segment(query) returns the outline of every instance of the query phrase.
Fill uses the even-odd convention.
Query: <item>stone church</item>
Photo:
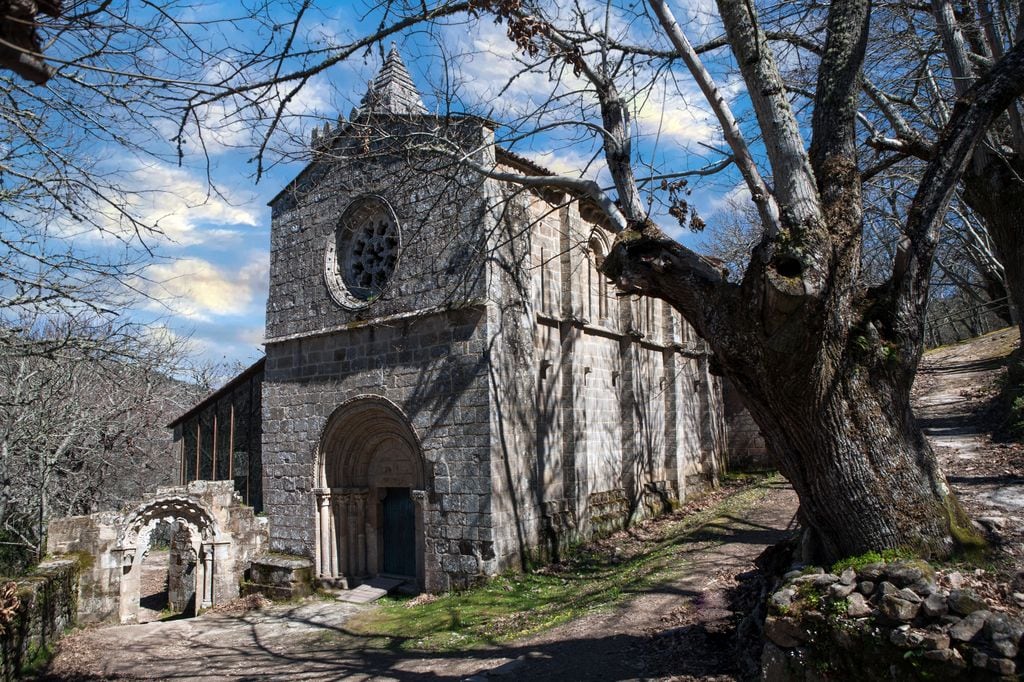
[[[667,508],[716,479],[725,446],[720,384],[709,372],[707,347],[677,313],[659,300],[618,294],[596,269],[614,236],[595,205],[562,192],[529,190],[495,179],[492,170],[538,176],[550,171],[495,144],[495,123],[472,115],[439,117],[426,110],[409,73],[394,48],[349,118],[314,131],[311,163],[273,199],[265,359],[173,423],[181,457],[181,482],[225,479],[269,521],[269,550],[310,559],[319,581],[348,587],[374,576],[398,577],[430,592],[465,586],[498,571],[556,557],[566,546]]]

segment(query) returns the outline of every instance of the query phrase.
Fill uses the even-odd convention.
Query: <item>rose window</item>
[[[328,286],[334,298],[345,307],[352,308],[364,307],[378,298],[385,290],[398,262],[401,242],[397,221],[389,206],[379,198],[371,197],[356,202],[346,210],[327,249],[326,276]]]

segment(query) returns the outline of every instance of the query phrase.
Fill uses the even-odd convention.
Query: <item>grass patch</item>
[[[908,550],[902,549],[886,549],[881,552],[873,551],[869,551],[863,554],[856,556],[844,558],[834,563],[830,572],[833,574],[838,575],[848,568],[852,568],[858,571],[867,565],[879,563],[889,563],[897,561],[916,558],[914,554]]]
[[[653,532],[648,535],[651,526],[644,526],[644,540],[632,557],[609,551],[609,541],[603,541],[581,546],[562,564],[525,574],[513,573],[500,576],[477,588],[441,596],[433,601],[410,606],[407,599],[384,599],[378,608],[360,615],[348,622],[348,627],[357,634],[375,638],[384,638],[387,646],[405,649],[445,651],[497,644],[540,631],[592,612],[612,607],[632,595],[668,579],[685,570],[686,564],[678,555],[688,537],[712,521],[752,505],[767,494],[770,484],[782,481],[775,476],[765,484],[747,487],[706,509],[689,513],[677,512],[653,525]],[[633,536],[635,529],[625,532]]]

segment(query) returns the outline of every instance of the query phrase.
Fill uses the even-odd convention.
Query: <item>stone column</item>
[[[362,490],[355,493],[353,496],[356,501],[357,511],[356,527],[357,531],[356,542],[357,556],[356,569],[359,575],[363,576],[367,575],[366,554],[366,506],[368,495],[368,491]]]
[[[426,515],[428,497],[426,490],[411,490],[410,495],[414,505],[415,547],[416,553],[415,557],[418,586],[421,590],[426,588],[427,584],[426,567],[425,535]]]
[[[331,498],[330,489],[319,488],[314,490],[317,496],[319,513],[318,517],[319,533],[319,551],[318,573],[320,577],[332,577],[332,563],[331,552],[332,546],[330,529],[331,525],[330,512]]]
[[[346,497],[347,514],[346,515],[346,525],[348,566],[348,570],[353,576],[359,575],[358,566],[359,562],[358,557],[357,528],[356,521],[358,514],[358,502],[355,495],[349,493]]]
[[[351,565],[349,561],[349,549],[350,543],[348,537],[348,509],[349,503],[348,494],[334,489],[332,496],[332,514],[334,522],[334,534],[336,565],[337,576],[343,580],[352,572]]]
[[[201,606],[205,610],[213,605],[213,584],[214,548],[212,544],[207,544],[203,546],[203,564],[204,568],[203,583],[203,592]]]

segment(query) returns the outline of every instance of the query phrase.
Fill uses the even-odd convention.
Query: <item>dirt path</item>
[[[736,663],[730,645],[735,621],[728,594],[736,584],[736,576],[753,568],[753,561],[766,546],[779,540],[795,513],[796,498],[786,485],[766,485],[762,497],[729,516],[721,516],[680,543],[673,559],[679,567],[665,581],[630,598],[613,610],[597,612],[532,637],[500,647],[448,654],[399,650],[394,643],[360,637],[346,630],[345,621],[353,614],[366,608],[332,601],[308,601],[298,605],[277,605],[240,614],[208,614],[196,619],[90,629],[63,640],[46,679],[305,680],[352,679],[407,680],[449,680],[497,678],[543,680],[611,680],[660,678],[718,680],[735,680]]]
[[[990,407],[1009,354],[1018,346],[1018,334],[1015,327],[994,332],[970,341],[929,352],[923,359],[914,389],[914,402],[919,421],[934,447],[949,481],[969,515],[980,523],[990,534],[992,540],[1024,568],[1024,447],[1019,443],[995,443],[989,435],[994,426],[990,414]],[[1006,579],[1012,583],[1015,577],[1008,575]],[[1024,582],[1013,590],[1024,588]]]
[[[925,356],[914,389],[915,406],[919,421],[934,446],[949,480],[974,517],[990,524],[999,517],[1020,516],[1024,510],[1024,461],[1020,443],[994,443],[989,434],[993,427],[987,412],[997,389],[997,382],[1004,370],[1007,355],[1016,347],[1018,336],[1015,328],[995,332],[969,342],[932,351]]]

